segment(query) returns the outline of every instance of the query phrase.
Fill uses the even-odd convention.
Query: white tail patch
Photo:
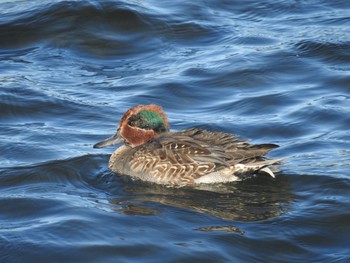
[[[275,178],[275,176],[271,169],[268,167],[267,166],[267,165],[271,165],[276,163],[279,160],[265,160],[265,161],[254,163],[241,164],[237,164],[234,166],[235,170],[236,173],[240,173],[251,172],[264,172],[268,174],[272,177]]]
[[[275,176],[273,172],[272,172],[270,168],[266,167],[263,168],[258,171],[262,171],[268,174],[273,178],[275,178]]]

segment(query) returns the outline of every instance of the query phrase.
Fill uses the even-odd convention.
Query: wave
[[[116,3],[110,2],[106,2],[93,4],[85,1],[66,1],[47,5],[42,5],[33,10],[29,11],[17,16],[12,15],[8,21],[0,23],[0,36],[2,40],[0,44],[0,48],[18,48],[33,45],[46,45],[61,48],[72,48],[92,50],[98,46],[100,50],[108,49],[121,50],[130,50],[126,53],[129,54],[131,49],[135,52],[144,52],[151,38],[149,36],[152,31],[152,27],[151,23],[135,10],[121,6]]]

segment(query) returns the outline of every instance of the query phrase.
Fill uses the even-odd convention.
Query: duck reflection
[[[117,205],[119,212],[131,215],[153,215],[160,212],[152,204],[157,203],[191,210],[213,216],[223,219],[248,222],[263,220],[279,216],[288,209],[288,205],[293,199],[290,188],[290,185],[285,175],[279,175],[274,179],[268,176],[261,176],[234,183],[226,184],[205,185],[194,188],[169,188],[159,185],[152,184],[139,181],[130,181],[125,185],[123,181],[125,196],[108,201],[112,204]],[[115,189],[120,196],[120,190]]]

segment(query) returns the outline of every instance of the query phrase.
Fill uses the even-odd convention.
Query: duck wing
[[[220,132],[210,131],[194,128],[187,130],[174,133],[177,134],[183,134],[188,136],[192,138],[203,145],[203,147],[209,146],[213,148],[219,149],[225,152],[225,156],[228,157],[228,161],[232,164],[238,163],[236,161],[241,161],[248,160],[252,158],[257,158],[267,154],[271,150],[280,146],[273,144],[249,144],[247,139],[240,139],[237,135]]]
[[[211,174],[223,169],[229,169],[234,165],[243,162],[250,163],[255,158],[267,153],[269,149],[276,147],[275,145],[248,145],[245,140],[241,140],[235,135],[218,132],[214,132],[198,129],[190,129],[185,131],[164,133],[156,139],[133,149],[133,157],[130,161],[130,169],[141,179],[158,183],[178,186],[194,184],[196,179],[208,174]]]

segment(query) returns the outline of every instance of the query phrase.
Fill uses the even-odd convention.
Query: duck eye
[[[128,125],[132,126],[133,127],[138,126],[138,118],[134,115],[130,117],[128,121]]]

